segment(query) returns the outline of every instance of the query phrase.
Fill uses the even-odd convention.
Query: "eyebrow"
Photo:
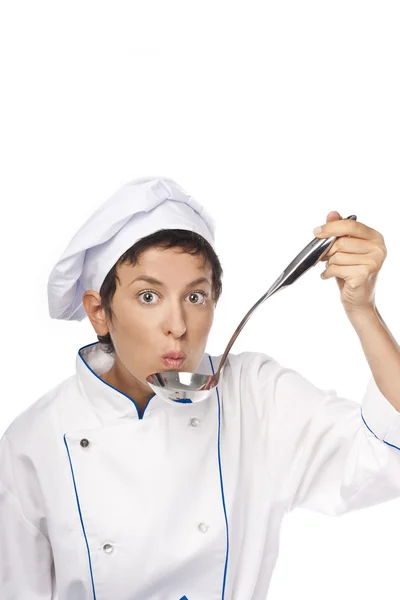
[[[130,285],[138,281],[144,281],[151,284],[156,285],[158,285],[165,288],[165,284],[162,282],[153,277],[149,276],[142,275],[132,280],[129,284]],[[209,281],[206,277],[202,277],[195,280],[194,280],[186,285],[186,288],[203,283],[207,283],[211,286],[210,282]]]

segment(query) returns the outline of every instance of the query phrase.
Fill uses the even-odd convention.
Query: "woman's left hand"
[[[387,255],[387,251],[383,236],[377,231],[358,221],[343,219],[338,212],[334,211],[328,214],[326,224],[322,226],[322,232],[313,234],[320,239],[335,236],[339,236],[322,260],[326,263],[326,270],[320,275],[324,279],[335,277],[340,290],[342,303],[347,313],[368,309],[375,306],[375,287],[378,274]]]

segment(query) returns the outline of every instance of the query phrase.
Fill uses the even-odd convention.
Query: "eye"
[[[193,304],[203,305],[205,302],[208,295],[208,294],[202,291],[194,291],[189,294],[189,297],[198,296],[199,294],[205,297],[203,301],[199,303],[191,302]]]
[[[186,296],[189,300],[190,304],[193,304],[198,306],[202,306],[206,301],[208,294],[205,292],[199,290],[192,292]],[[157,304],[151,300],[159,295],[153,290],[145,290],[139,294],[138,293],[138,298],[144,298],[140,302],[140,304]],[[196,302],[199,298],[200,296],[200,301]]]
[[[138,296],[139,299],[142,295],[145,300],[142,302],[141,300],[141,304],[155,304],[155,302],[148,302],[149,297],[150,299],[155,296],[158,296],[158,294],[157,294],[151,290],[145,290],[145,291],[140,293]]]

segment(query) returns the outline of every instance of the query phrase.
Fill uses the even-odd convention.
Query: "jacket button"
[[[197,418],[191,418],[189,421],[189,425],[193,427],[197,427],[200,423],[200,420]]]
[[[200,523],[198,526],[199,531],[203,532],[203,533],[207,532],[208,528],[210,527],[203,523]]]
[[[103,551],[107,553],[111,553],[113,551],[113,547],[112,545],[107,543],[103,545]]]
[[[89,445],[89,441],[85,438],[80,441],[80,445],[83,447],[87,447]]]

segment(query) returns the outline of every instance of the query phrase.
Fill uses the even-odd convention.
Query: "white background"
[[[1,380],[0,433],[21,412],[53,386],[74,372],[77,348],[97,340],[89,322],[52,322],[47,313],[46,285],[49,272],[78,227],[123,184],[136,177],[155,174],[174,178],[213,213],[217,222],[216,243],[224,270],[223,288],[207,350],[212,354],[221,354],[241,318],[313,236],[312,228],[325,222],[327,214],[335,209],[344,217],[356,213],[358,220],[383,233],[389,253],[377,282],[376,304],[396,339],[400,341],[400,321],[398,312],[400,101],[400,14],[398,1],[370,0],[235,2],[177,0],[136,2],[109,1],[29,2],[16,0],[2,4],[0,15],[1,93],[1,139],[0,143],[2,376]],[[281,549],[268,600],[303,598],[311,600],[399,598],[400,499],[335,519],[298,509],[283,522]],[[371,374],[357,336],[343,310],[335,279],[320,280],[321,263],[290,287],[278,293],[257,309],[231,351],[260,350],[296,369],[319,386],[360,402]]]

